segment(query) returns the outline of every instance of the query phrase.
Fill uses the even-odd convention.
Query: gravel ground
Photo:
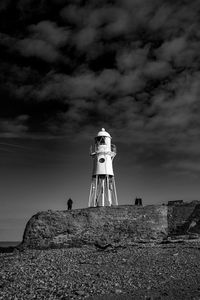
[[[81,248],[42,250],[27,250],[22,252],[16,251],[13,253],[0,253],[0,299],[24,300],[31,299],[90,299],[100,300],[113,299],[144,299],[148,300],[171,299],[187,299],[200,300],[200,243],[185,242],[180,244],[173,243],[162,245],[145,244],[128,246],[123,248],[108,248],[105,250],[99,250],[87,247]]]

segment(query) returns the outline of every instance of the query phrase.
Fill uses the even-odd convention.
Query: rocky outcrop
[[[193,201],[185,203],[184,203],[180,205],[175,205],[168,207],[168,231],[170,236],[185,235],[200,234],[200,201]]]
[[[86,244],[95,245],[101,247],[106,247],[106,245],[121,243],[138,242],[143,241],[148,242],[154,240],[161,240],[167,237],[168,233],[168,206],[150,206],[140,207],[129,205],[124,206],[88,208],[69,211],[48,211],[40,212],[33,216],[28,222],[25,229],[23,238],[22,247],[37,248],[62,247],[79,246]]]

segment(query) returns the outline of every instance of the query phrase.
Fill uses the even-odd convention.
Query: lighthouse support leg
[[[91,185],[90,189],[88,206],[91,207],[103,206],[107,206],[118,205],[118,202],[116,188],[114,176],[105,175],[104,177],[102,176],[96,175],[94,176],[93,176]]]
[[[91,184],[90,190],[89,199],[88,206],[91,207],[92,205],[92,196],[94,188],[93,187],[93,181]]]
[[[105,181],[106,180],[102,179],[102,206],[106,205],[105,204],[105,187],[104,184],[105,186]]]
[[[110,184],[109,183],[109,175],[106,176],[107,182],[107,194],[108,200],[108,204],[110,207],[112,202],[111,199]]]
[[[113,182],[114,194],[113,196],[115,197],[113,197],[115,202],[115,203],[112,204],[117,205],[118,205],[118,202],[116,188],[115,181],[114,177],[112,178]]]
[[[98,177],[96,174],[95,183],[95,189],[94,202],[94,206],[97,206],[97,195],[98,181]]]

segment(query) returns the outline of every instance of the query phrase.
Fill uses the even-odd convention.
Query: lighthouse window
[[[105,145],[105,137],[101,136],[97,137],[96,137],[95,141],[97,141],[95,142],[101,145]]]
[[[99,161],[100,163],[104,163],[105,161],[105,159],[104,158],[100,158]]]

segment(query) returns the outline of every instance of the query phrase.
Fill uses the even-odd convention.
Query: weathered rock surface
[[[51,248],[76,246],[80,246],[85,244],[94,245],[102,249],[114,244],[127,244],[131,242],[138,242],[142,241],[148,242],[154,240],[161,240],[167,237],[168,233],[168,207],[151,205],[152,206],[139,207],[128,205],[112,207],[87,208],[68,211],[49,211],[39,212],[30,219],[26,226],[23,238],[22,247],[35,248]]]
[[[176,205],[169,207],[168,208],[168,231],[169,235],[185,235],[200,234],[200,201],[191,201],[193,202],[184,203],[180,205]]]

